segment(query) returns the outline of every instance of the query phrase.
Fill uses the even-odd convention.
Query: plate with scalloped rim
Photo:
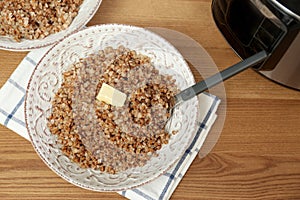
[[[91,19],[97,11],[100,6],[102,2],[102,0],[84,0],[79,10],[77,15],[73,20],[69,27],[66,29],[54,34],[52,34],[42,39],[28,40],[30,39],[23,39],[22,38],[20,42],[15,41],[12,37],[8,36],[0,36],[0,49],[8,50],[13,51],[27,51],[40,48],[51,45],[61,40],[65,37],[79,30],[85,26]]]
[[[88,27],[87,28],[69,36],[55,45],[49,50],[38,64],[31,77],[27,90],[25,102],[25,113],[26,125],[33,145],[37,153],[48,166],[61,177],[71,183],[86,189],[97,191],[121,191],[133,188],[147,183],[162,175],[176,163],[182,156],[196,134],[198,127],[199,103],[196,97],[180,105],[172,122],[178,131],[178,133],[171,136],[169,143],[157,151],[158,155],[152,157],[144,166],[132,168],[113,174],[104,173],[96,170],[79,168],[79,165],[73,162],[61,152],[56,136],[52,135],[46,124],[47,118],[51,111],[51,102],[55,94],[62,82],[62,73],[68,70],[70,65],[108,46],[115,48],[122,45],[137,52],[150,57],[151,61],[155,67],[160,73],[170,75],[175,78],[177,87],[182,90],[195,83],[194,78],[187,64],[182,56],[168,41],[152,32],[143,28],[125,25],[111,24]]]

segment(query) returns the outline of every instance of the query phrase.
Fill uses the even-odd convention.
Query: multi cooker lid
[[[300,21],[300,4],[299,0],[270,0],[281,9],[285,11],[287,13],[292,16],[299,21]]]

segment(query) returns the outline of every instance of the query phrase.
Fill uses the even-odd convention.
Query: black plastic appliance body
[[[296,89],[300,89],[300,0],[213,0],[212,5],[212,11],[215,22],[220,31],[236,53],[243,59],[248,57],[263,50],[267,51],[270,56],[263,62],[255,66],[254,68],[269,78],[286,86]]]

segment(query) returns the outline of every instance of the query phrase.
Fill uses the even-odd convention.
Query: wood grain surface
[[[225,82],[227,101],[227,110],[226,119],[222,133],[214,149],[204,159],[196,158],[174,193],[171,199],[300,199],[300,92],[285,88],[266,79],[252,70],[248,70]],[[211,15],[211,0],[103,0],[101,7],[88,25],[111,23],[129,24],[144,27],[162,27],[179,31],[191,37],[201,44],[211,56],[219,68],[223,69],[239,61],[237,57],[217,29]],[[45,165],[37,155],[28,141],[3,126],[0,126],[0,199],[125,199],[116,193],[99,193],[86,190],[74,186],[60,178]],[[26,54],[26,52],[12,52],[0,50],[0,87],[4,84]]]

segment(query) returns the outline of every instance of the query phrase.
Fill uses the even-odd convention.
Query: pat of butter
[[[105,83],[103,83],[101,88],[96,98],[97,100],[102,101],[108,104],[119,107],[123,106],[125,102],[127,97],[125,93],[123,93],[120,91]]]

